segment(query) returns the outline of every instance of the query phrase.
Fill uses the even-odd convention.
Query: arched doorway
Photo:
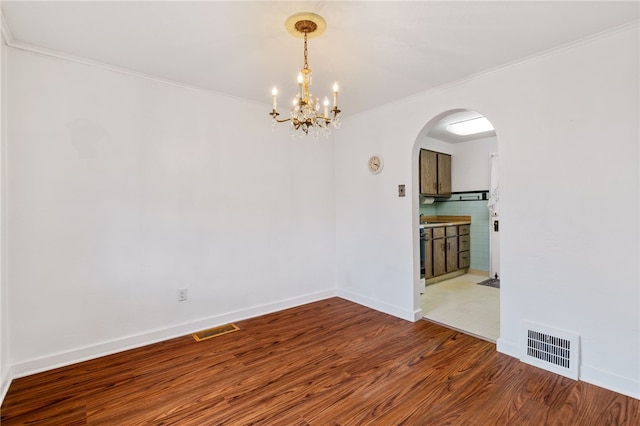
[[[415,236],[416,262],[414,269],[417,291],[415,304],[421,308],[424,318],[495,342],[499,336],[499,280],[489,281],[490,275],[499,274],[496,268],[499,255],[495,250],[498,238],[497,212],[497,186],[498,145],[496,133],[488,119],[479,112],[467,109],[452,109],[439,114],[426,124],[416,139],[413,152],[414,179],[420,179],[420,151],[436,152],[450,158],[451,178],[451,193],[438,196],[423,196],[418,180],[414,194],[414,218],[419,224],[419,229]],[[456,245],[460,243],[452,252],[449,242],[450,238],[446,239],[447,252],[441,255],[457,262],[451,273],[448,265],[445,274],[441,269],[434,277],[434,271],[441,260],[436,258],[437,251],[444,243],[436,237],[436,230],[442,230],[447,223],[462,223],[468,220],[470,226],[463,229],[469,233],[453,239]],[[460,125],[469,127],[477,124],[490,126],[461,129],[455,128]],[[493,208],[489,210],[490,199]]]

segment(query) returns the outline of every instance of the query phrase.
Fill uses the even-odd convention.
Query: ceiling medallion
[[[304,39],[304,64],[298,75],[298,88],[289,117],[282,119],[277,118],[280,114],[277,110],[277,99],[278,91],[275,86],[272,91],[273,109],[269,114],[273,117],[273,128],[279,123],[291,121],[292,127],[292,134],[300,137],[310,134],[315,137],[322,136],[329,138],[331,127],[338,128],[340,124],[339,117],[340,111],[338,107],[338,85],[334,82],[333,89],[333,109],[329,110],[329,101],[327,97],[324,98],[322,112],[319,98],[314,99],[309,90],[311,82],[311,70],[308,65],[308,56],[307,39],[320,36],[326,30],[326,21],[319,15],[309,12],[302,12],[290,16],[285,22],[285,27],[289,33],[296,37]]]

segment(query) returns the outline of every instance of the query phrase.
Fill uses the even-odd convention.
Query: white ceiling
[[[340,105],[345,115],[359,112],[482,72],[639,19],[640,3],[613,1],[462,1],[382,2],[344,1],[235,1],[231,2],[207,1],[192,2],[182,1],[76,1],[66,2],[2,1],[1,8],[15,47],[46,49],[221,93],[265,103],[268,110],[272,85],[278,86],[283,97],[293,97],[295,90],[295,78],[302,65],[302,40],[289,35],[284,28],[285,19],[296,12],[309,11],[322,15],[327,21],[326,33],[309,41],[309,64],[314,73],[313,93],[318,96],[330,95],[330,87],[335,79],[341,86]]]

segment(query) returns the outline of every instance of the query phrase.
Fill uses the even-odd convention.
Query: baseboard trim
[[[640,381],[619,376],[603,370],[601,370],[584,364],[580,366],[580,380],[633,398],[640,400]]]
[[[640,400],[640,381],[619,376],[606,371],[595,368],[587,365],[581,364],[579,368],[579,376],[578,380],[597,386]],[[497,342],[497,351],[504,354],[520,359],[521,355],[520,346],[499,338]]]
[[[468,274],[471,274],[476,275],[489,277],[489,271],[482,270],[469,268],[467,271]]]
[[[507,341],[503,338],[498,338],[496,345],[496,350],[501,353],[508,355],[515,358],[520,359],[520,345],[512,343]]]
[[[415,322],[424,318],[424,314],[421,308],[414,311],[414,322]]]
[[[344,289],[338,289],[337,296],[350,301],[390,315],[409,321],[414,322],[421,318],[422,316],[416,319],[417,311],[409,311],[396,306],[360,295]]]
[[[214,316],[166,328],[101,343],[14,364],[11,369],[11,378],[18,378],[112,354],[140,347],[193,333],[200,330],[275,312],[297,306],[318,301],[337,296],[335,289],[297,297]],[[8,383],[2,385],[8,388]]]

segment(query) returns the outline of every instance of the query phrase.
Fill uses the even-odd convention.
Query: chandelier
[[[298,75],[297,81],[298,85],[298,90],[293,102],[289,117],[282,119],[278,118],[280,114],[277,110],[277,99],[278,91],[275,86],[272,91],[273,109],[269,114],[273,119],[273,128],[279,123],[291,122],[292,135],[301,137],[310,134],[315,137],[322,136],[328,138],[332,127],[336,128],[340,127],[339,115],[341,111],[338,108],[338,85],[334,82],[333,89],[333,109],[329,110],[329,99],[325,97],[321,108],[319,97],[314,99],[310,91],[312,72],[308,64],[308,52],[307,39],[321,35],[326,28],[326,22],[321,16],[308,12],[304,12],[293,15],[286,20],[285,26],[291,35],[304,38],[304,64]]]

